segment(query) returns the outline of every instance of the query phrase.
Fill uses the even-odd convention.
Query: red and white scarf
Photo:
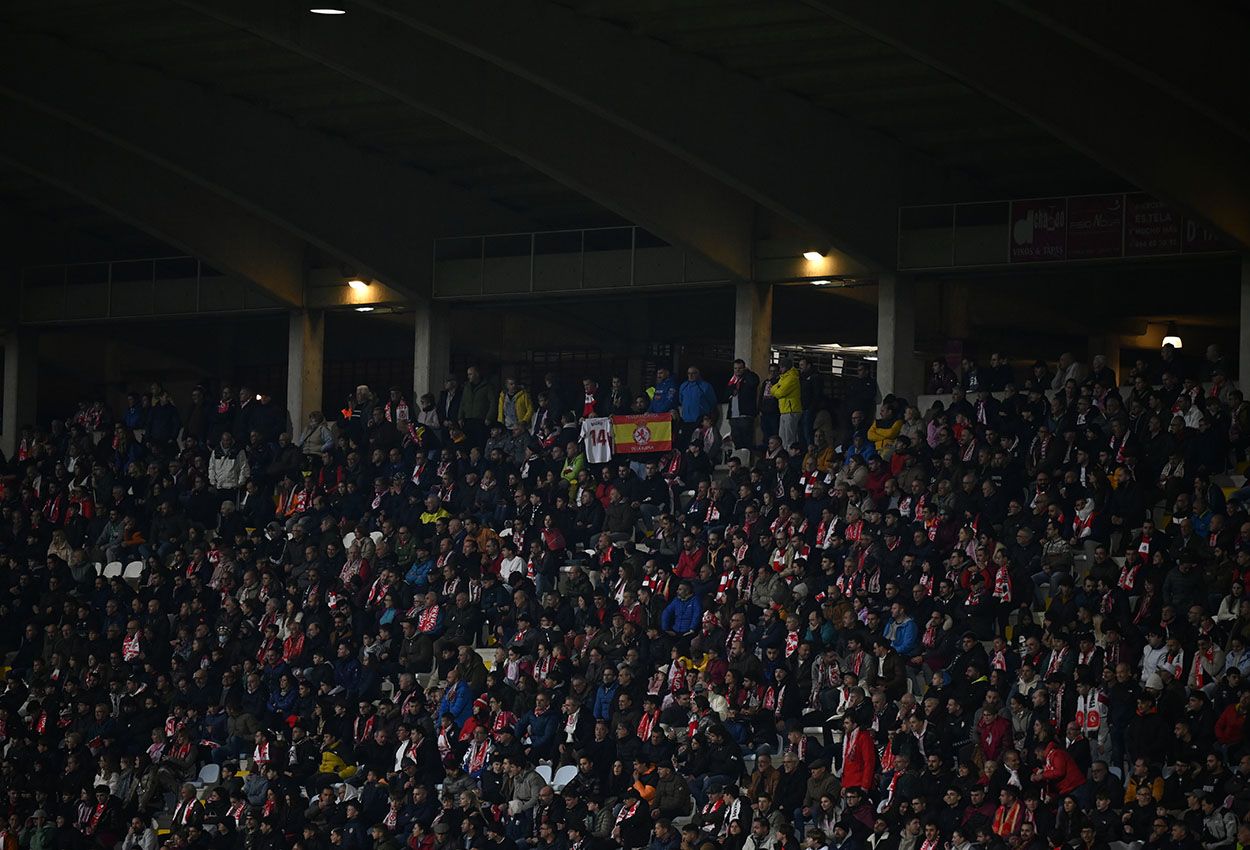
[[[615,824],[619,825],[633,816],[637,811],[640,804],[640,800],[633,800],[622,806],[616,817]]]
[[[1206,669],[1206,665],[1214,661],[1214,649],[1209,649],[1195,654],[1194,663],[1194,673],[1195,687],[1199,689],[1203,688],[1207,682],[1208,676]]]
[[[440,611],[440,606],[436,604],[428,607],[422,610],[418,618],[418,631],[424,633],[430,632],[436,627],[438,618]]]
[[[483,742],[474,741],[470,745],[466,755],[466,772],[472,776],[478,775],[486,766],[490,750],[490,745],[489,741]]]
[[[993,596],[1002,603],[1009,604],[1012,602],[1013,590],[1009,565],[1005,563],[999,566],[995,574]]]

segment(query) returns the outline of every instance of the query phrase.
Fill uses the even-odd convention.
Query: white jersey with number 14
[[[585,446],[585,452],[588,462],[596,464],[608,463],[612,458],[611,419],[607,417],[586,418],[582,424],[580,434]]]

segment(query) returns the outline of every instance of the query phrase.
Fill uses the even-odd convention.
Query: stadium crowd
[[[865,368],[834,403],[813,363],[784,358],[758,376],[739,360],[725,386],[658,368],[652,388],[633,393],[618,376],[577,386],[494,384],[476,369],[417,399],[360,387],[342,411],[292,425],[280,404],[248,387],[196,388],[181,407],[159,384],[128,397],[124,411],[87,400],[71,418],[24,430],[6,468],[0,536],[0,648],[8,652],[0,708],[0,848],[324,848],[444,850],[1032,850],[1131,843],[1148,850],[1250,847],[1250,682],[1250,516],[1230,474],[1250,443],[1250,410],[1217,349],[1190,363],[1170,348],[1128,370],[1123,388],[1101,358],[1016,367],[1004,357],[931,365],[927,389],[951,398],[928,406],[879,392]],[[634,411],[673,416],[673,451],[592,462],[580,437],[584,419]],[[141,562],[132,574],[101,567]]]

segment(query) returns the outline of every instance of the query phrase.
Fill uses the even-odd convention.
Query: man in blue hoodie
[[[717,406],[717,397],[711,384],[702,379],[699,368],[691,366],[687,372],[687,379],[678,390],[681,441],[682,446],[687,444],[690,436],[699,425],[703,415],[712,415],[714,419]]]
[[[651,400],[648,412],[655,414],[660,413],[670,413],[677,404],[677,384],[667,368],[660,366],[656,369],[655,378],[656,382],[652,390]]]

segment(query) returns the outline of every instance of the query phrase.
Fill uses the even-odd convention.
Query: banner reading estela
[[[672,449],[672,418],[668,414],[617,415],[612,417],[612,422],[614,449],[616,454],[629,454],[668,451]]]

